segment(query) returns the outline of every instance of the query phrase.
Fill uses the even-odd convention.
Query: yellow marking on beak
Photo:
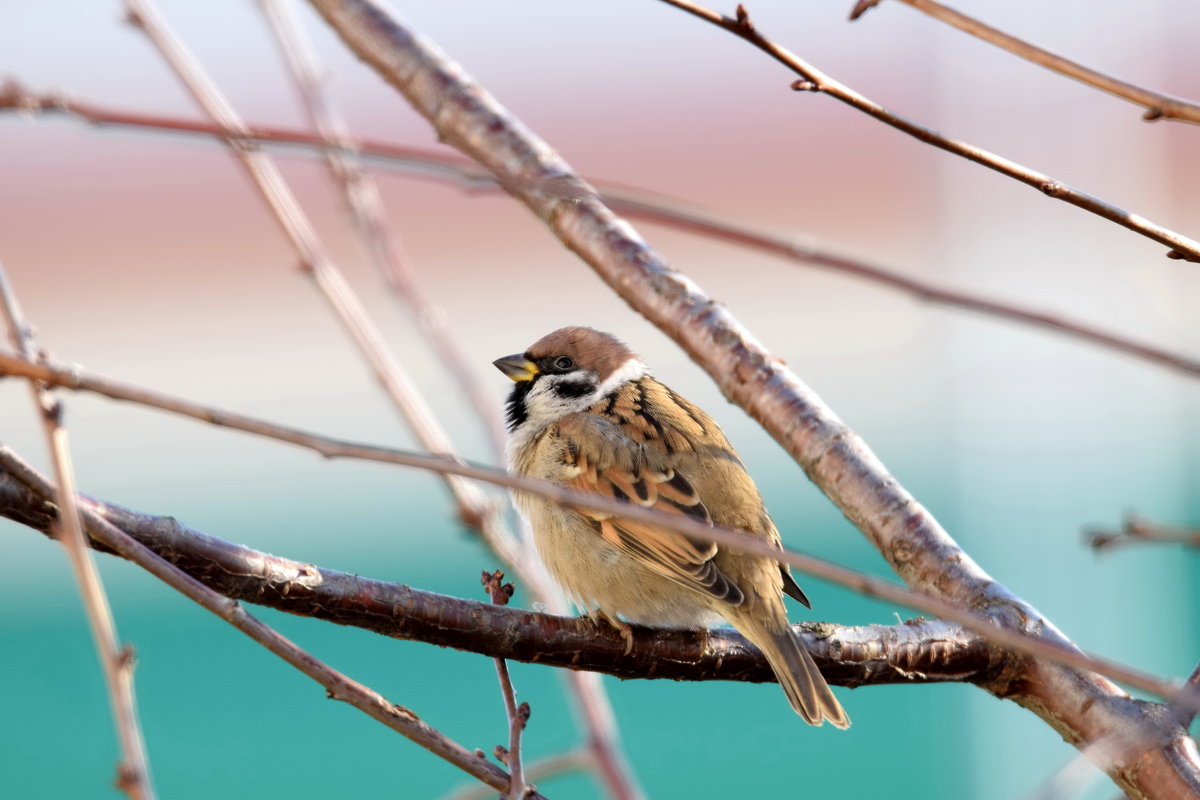
[[[515,354],[495,360],[493,363],[498,369],[515,382],[531,381],[539,374],[537,365],[528,359],[522,354]]]

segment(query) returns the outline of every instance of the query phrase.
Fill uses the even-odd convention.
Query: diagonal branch
[[[1146,109],[1145,120],[1169,119],[1200,124],[1200,105],[1185,99],[1147,89],[1087,67],[1057,54],[999,30],[956,10],[930,0],[898,0],[949,25],[1038,65],[1086,84]],[[868,10],[878,4],[881,0],[859,0],[851,12],[850,19],[855,21]]]
[[[482,655],[577,670],[594,670],[625,679],[641,678],[698,681],[770,682],[776,680],[762,655],[731,627],[702,632],[634,627],[635,647],[626,654],[626,642],[611,626],[597,625],[586,617],[569,618],[446,596],[314,566],[218,539],[187,527],[174,518],[148,515],[102,501],[81,497],[85,509],[116,527],[204,585],[232,599],[404,639],[475,652]],[[913,620],[902,624],[850,627],[808,622],[796,627],[824,673],[833,682],[848,686],[959,681],[987,684],[1004,670],[1003,652],[958,625],[938,620]],[[8,450],[0,447],[0,515],[48,534],[58,512],[35,479],[30,479]],[[90,528],[93,546],[105,549],[103,531]]]
[[[515,119],[456,63],[432,43],[404,26],[392,13],[370,0],[310,0],[353,51],[393,86],[432,124],[440,138],[491,170],[504,188],[525,204],[624,299],[675,340],[715,379],[727,396],[748,411],[792,455],[814,481],[870,539],[906,582],[936,594],[950,610],[975,609],[1055,650],[1072,648],[1070,641],[1041,614],[978,567],[937,522],[887,471],[867,447],[781,362],[773,357],[726,311],[693,282],[672,270],[624,221],[617,218],[552,148]],[[1149,712],[1130,713],[1128,697],[1109,681],[1060,660],[1029,658],[1000,694],[1028,707],[1079,747],[1129,725],[1141,728]],[[1163,731],[1164,744],[1138,748],[1108,772],[1127,791],[1200,792],[1200,759],[1191,740],[1175,726]],[[1200,249],[1188,241],[1192,254],[1200,259]]]
[[[355,292],[325,251],[316,232],[272,160],[236,138],[250,131],[196,60],[161,19],[148,0],[124,0],[131,22],[144,32],[178,76],[194,99],[227,135],[223,137],[261,195],[299,259],[301,267],[314,282],[363,355],[373,373],[423,446],[434,453],[453,454],[453,445],[408,374],[390,354],[383,337],[373,323]],[[498,509],[474,487],[451,476],[445,477],[465,524],[479,531],[506,563],[520,563],[521,557],[514,541],[497,530]]]
[[[499,457],[504,451],[504,437],[496,406],[468,362],[465,354],[451,333],[444,314],[425,293],[387,217],[377,183],[362,168],[359,157],[359,146],[344,121],[334,108],[324,88],[323,71],[289,0],[259,0],[259,5],[284,59],[309,123],[328,147],[322,148],[325,162],[370,257],[386,284],[403,303],[488,432],[495,454]]]
[[[134,655],[129,645],[121,647],[109,602],[82,528],[76,493],[74,472],[61,405],[48,388],[30,378],[29,383],[31,398],[41,420],[57,483],[47,501],[52,501],[61,509],[56,532],[64,547],[83,601],[84,608],[101,663],[122,755],[115,784],[133,800],[153,800],[156,796],[150,779],[148,759],[133,687]],[[0,263],[0,313],[4,319],[12,345],[27,359],[37,359],[37,351],[31,327],[25,319],[4,267]]]
[[[349,704],[497,790],[505,790],[509,784],[508,774],[477,754],[465,749],[404,707],[388,702],[383,696],[325,664],[244,610],[237,601],[224,597],[211,586],[219,585],[223,563],[217,558],[197,565],[188,561],[187,555],[162,546],[181,528],[172,518],[158,518],[158,528],[148,535],[143,527],[136,536],[126,532],[122,526],[138,530],[129,512],[80,497],[80,511],[92,545],[117,554],[134,563],[227,622],[324,687],[329,697]],[[52,485],[8,448],[0,445],[0,513],[39,530],[48,531],[58,518]],[[262,590],[266,592],[276,578],[269,555],[266,562],[249,557],[238,566],[244,579],[254,576],[263,582]],[[300,587],[304,586],[305,564],[300,571],[292,571]],[[210,539],[198,542],[202,548],[215,542],[233,549],[238,547]],[[188,574],[187,566],[195,570],[196,575]]]
[[[805,237],[791,237],[755,231],[748,226],[729,222],[723,216],[698,210],[645,192],[600,181],[596,183],[609,208],[632,218],[753,249],[797,263],[816,266],[908,294],[916,299],[962,309],[1059,333],[1195,377],[1200,376],[1200,360],[1140,342],[1083,322],[964,291],[948,289],[889,268],[856,259]],[[291,146],[349,154],[355,153],[434,181],[459,184],[478,194],[500,189],[494,178],[473,163],[432,150],[404,146],[376,140],[362,140],[352,149],[325,144],[318,136],[287,128],[252,126],[246,135],[236,137],[239,141]],[[137,114],[79,101],[64,95],[32,94],[11,80],[0,87],[0,108],[31,113],[63,112],[97,125],[113,125],[222,138],[226,135],[218,126],[172,117]]]
[[[287,4],[281,0],[259,0],[296,85],[311,123],[328,146],[324,150],[325,160],[374,262],[395,294],[402,299],[488,430],[497,459],[504,451],[504,436],[496,415],[497,405],[489,399],[445,322],[444,316],[425,294],[391,234],[377,185],[358,165],[354,140],[324,94],[315,58]],[[460,516],[519,577],[536,600],[560,611],[567,607],[532,548],[530,538],[519,539],[507,528],[497,508],[489,507],[475,488],[450,476],[443,476],[460,507]],[[614,713],[602,684],[574,673],[566,680],[582,721],[595,772],[615,800],[638,800],[642,794],[621,749]],[[451,454],[449,439],[436,418],[426,412],[428,405],[422,401],[400,404],[419,439],[430,451]],[[523,790],[518,752],[512,757],[513,791]],[[416,392],[408,381],[391,383],[397,392]],[[386,353],[366,352],[371,362],[387,359]],[[367,343],[383,340],[374,336]]]
[[[666,3],[713,24],[745,40],[800,76],[792,85],[792,89],[826,94],[921,141],[979,164],[1039,190],[1049,197],[1067,202],[1169,247],[1167,257],[1200,262],[1200,243],[1142,217],[1010,160],[965,142],[949,138],[926,126],[894,112],[835,80],[762,34],[753,26],[744,7],[739,4],[736,18],[729,18],[687,0],[661,0]]]
[[[786,563],[806,573],[845,586],[857,592],[915,608],[958,623],[998,644],[1045,661],[1103,674],[1170,700],[1181,707],[1200,710],[1200,696],[1146,673],[1084,653],[1070,643],[1065,644],[1037,629],[1050,624],[1040,617],[1027,619],[1025,631],[1010,622],[1015,613],[1035,613],[994,580],[975,588],[977,604],[965,607],[985,609],[990,616],[966,609],[933,593],[917,591],[811,556],[777,548],[744,532],[710,525],[679,515],[674,515],[590,493],[574,491],[554,483],[512,474],[446,457],[349,442],[315,434],[185,400],[48,362],[32,363],[0,351],[0,376],[12,374],[67,388],[91,391],[116,399],[131,401],[224,427],[308,448],[327,458],[366,460],[442,472],[540,495],[558,503],[598,511],[675,530],[693,538]],[[943,531],[948,543],[942,546],[956,571],[979,570],[963,553],[950,553],[953,543]],[[917,519],[915,510],[903,522],[913,537],[932,535],[911,524]],[[907,556],[914,558],[916,545],[900,543],[915,550]],[[992,688],[1003,695],[1008,689]]]

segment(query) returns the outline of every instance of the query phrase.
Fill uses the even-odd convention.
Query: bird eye
[[[574,362],[570,357],[564,356],[559,356],[554,362],[554,366],[557,370],[564,371],[571,370],[574,366]]]

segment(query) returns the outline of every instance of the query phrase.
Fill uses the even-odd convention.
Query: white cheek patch
[[[619,367],[598,387],[594,397],[593,402],[610,393],[625,383],[639,379],[648,373],[645,363],[635,356],[632,356]]]
[[[648,372],[645,363],[635,356],[631,356],[606,379],[597,386],[591,393],[576,397],[563,397],[556,392],[552,383],[544,378],[537,381],[524,400],[526,419],[511,435],[506,449],[510,466],[515,454],[520,452],[528,441],[547,426],[569,414],[585,410],[627,382],[639,379]]]

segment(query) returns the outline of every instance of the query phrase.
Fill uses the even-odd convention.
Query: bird
[[[590,327],[564,327],[539,339],[524,352],[499,358],[492,363],[514,383],[506,404],[506,458],[510,472],[726,528],[740,529],[781,549],[780,536],[749,473],[717,423],[707,413],[653,377],[644,361],[613,335]],[[812,607],[784,563],[694,540],[668,528],[585,509],[560,505],[533,493],[516,491],[516,506],[530,524],[538,554],[566,594],[596,622],[606,621],[621,631],[629,654],[633,640],[629,622],[660,627],[700,629],[728,622],[763,653],[794,710],[809,724],[848,728],[850,720],[787,619],[783,593]]]

